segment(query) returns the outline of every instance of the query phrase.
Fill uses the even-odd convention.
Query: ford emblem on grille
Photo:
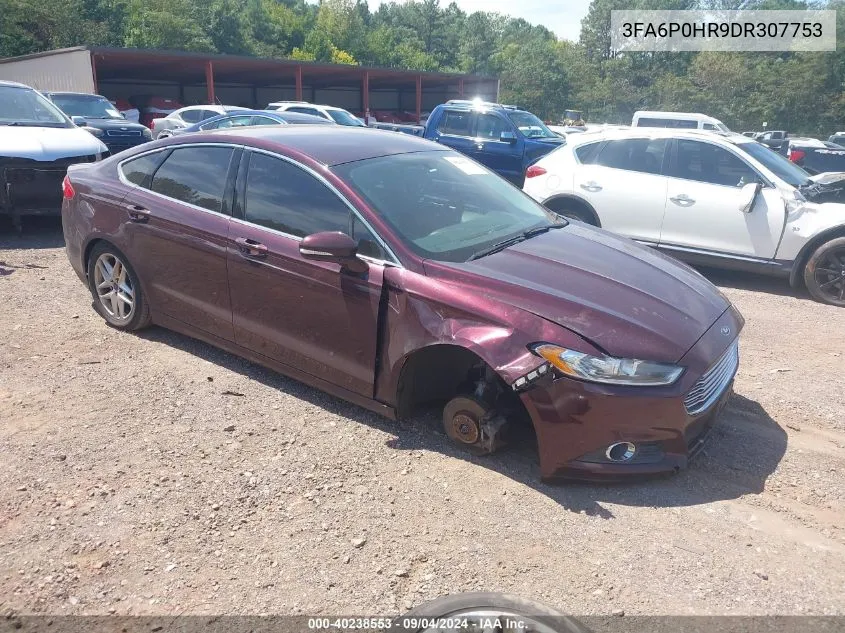
[[[729,336],[731,333],[731,328],[726,326],[722,327],[720,331],[723,336]]]

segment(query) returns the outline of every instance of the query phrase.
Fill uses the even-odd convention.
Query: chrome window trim
[[[289,157],[267,150],[248,147],[247,149],[254,153],[258,153],[282,160],[294,166],[303,170],[314,177],[336,195],[350,211],[367,229],[376,239],[379,244],[393,260],[381,260],[369,257],[367,259],[399,267],[403,267],[393,251],[383,238],[374,230],[372,226],[357,210],[348,199],[321,174],[315,170]],[[270,229],[286,237],[290,237],[301,241],[301,238],[283,232]],[[243,219],[242,223],[252,226],[267,228]],[[244,204],[244,213],[246,213],[246,208]],[[246,185],[248,186],[248,179]]]
[[[120,161],[117,166],[118,178],[121,183],[134,189],[138,189],[168,201],[175,202],[185,206],[189,208],[211,214],[217,217],[232,218],[231,214],[224,213],[221,211],[215,211],[174,198],[173,198],[131,182],[127,180],[123,172],[123,165],[128,162],[154,153],[167,151],[178,148],[197,147],[222,147],[234,150],[243,149],[243,145],[237,145],[226,143],[186,143],[184,144],[172,145],[156,148],[136,154]]]

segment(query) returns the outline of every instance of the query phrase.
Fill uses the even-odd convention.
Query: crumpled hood
[[[108,151],[105,145],[88,132],[80,128],[52,128],[48,127],[10,126],[0,126],[0,157],[31,159],[41,161],[51,161],[64,158],[93,155]]]
[[[548,232],[476,261],[443,265],[450,269],[464,272],[459,281],[495,299],[526,310],[575,332],[613,356],[677,362],[731,304],[718,289],[693,269],[649,248],[580,223],[571,223],[566,227]]]

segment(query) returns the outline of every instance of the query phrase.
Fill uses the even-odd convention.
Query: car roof
[[[582,144],[598,140],[609,140],[631,138],[641,138],[645,136],[653,138],[676,138],[702,140],[712,140],[716,138],[733,144],[750,142],[750,138],[734,132],[724,132],[716,130],[707,130],[668,128],[635,127],[637,128],[610,128],[602,130],[588,130],[574,136],[572,144]]]
[[[103,95],[82,92],[68,91],[46,91],[45,94],[54,95],[82,96],[89,97],[97,97],[105,99]]]
[[[308,102],[290,101],[279,101],[270,103],[269,105],[281,105],[295,107],[299,106],[306,107],[311,107],[322,108],[328,110],[341,110],[346,111],[345,109],[340,107],[322,104],[316,104]]]
[[[0,86],[10,87],[23,88],[32,90],[34,89],[30,86],[16,82],[10,81],[0,80]]]
[[[391,131],[385,131],[368,128],[333,125],[319,126],[289,125],[279,126],[233,128],[207,133],[204,137],[209,141],[219,140],[224,136],[233,142],[242,142],[249,145],[282,152],[290,150],[309,157],[315,161],[328,166],[385,156],[427,151],[451,151],[447,147],[415,136]],[[193,137],[190,142],[196,142],[197,137]]]

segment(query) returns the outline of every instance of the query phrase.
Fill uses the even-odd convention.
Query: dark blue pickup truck
[[[416,135],[445,145],[468,156],[481,163],[518,186],[522,187],[526,169],[544,155],[565,143],[564,139],[554,133],[535,115],[518,107],[477,101],[453,100],[435,107],[424,126],[377,123],[373,127]]]

